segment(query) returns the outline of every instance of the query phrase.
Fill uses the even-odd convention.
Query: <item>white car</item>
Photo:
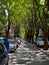
[[[8,42],[9,40],[9,52],[14,51],[15,51],[15,44],[13,39],[9,39]]]
[[[37,38],[36,42],[37,46],[43,46],[44,44],[44,39],[42,37],[38,37],[40,38]],[[49,42],[48,40],[48,44],[49,46]]]

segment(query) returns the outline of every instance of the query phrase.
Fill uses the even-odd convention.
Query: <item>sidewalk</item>
[[[45,54],[49,56],[49,49],[47,50],[40,49],[41,51],[45,53]]]
[[[48,50],[43,50],[43,48],[40,48],[35,45],[31,43],[28,44],[33,45],[40,50],[40,51],[49,56],[49,47]]]

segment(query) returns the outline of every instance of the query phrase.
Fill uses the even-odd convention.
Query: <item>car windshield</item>
[[[12,43],[13,45],[14,41],[13,39],[11,40],[12,39],[8,39],[9,43]]]
[[[13,48],[14,44],[14,40],[9,39],[8,42],[9,40],[9,46],[11,47],[12,46]]]
[[[39,41],[43,41],[45,39],[41,38],[38,38]]]
[[[14,46],[14,41],[9,41],[9,47],[13,48]]]

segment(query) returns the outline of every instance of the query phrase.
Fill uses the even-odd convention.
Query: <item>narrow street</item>
[[[0,0],[0,65],[49,65],[49,0]]]
[[[25,44],[25,47],[22,46],[23,43],[20,43],[22,44],[18,47],[20,48],[16,48],[18,49],[13,53],[9,53],[9,65],[48,65],[49,63],[49,57],[45,54],[42,52],[37,48],[36,47],[34,44],[31,46],[29,44]]]

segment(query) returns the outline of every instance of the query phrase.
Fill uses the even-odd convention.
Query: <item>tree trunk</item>
[[[48,36],[48,42],[49,40],[49,25],[48,28],[48,34],[47,32]]]
[[[34,37],[32,34],[32,45],[34,42],[33,36]]]
[[[36,39],[37,39],[39,34],[39,30],[40,29],[36,30],[36,34],[34,35],[36,35]]]
[[[20,26],[18,22],[17,22],[15,27],[14,30],[14,37],[19,37]]]
[[[9,20],[8,22],[8,28],[5,29],[6,33],[6,36],[8,39],[10,27],[11,24]]]
[[[47,3],[46,4],[49,12],[49,0],[46,0]]]
[[[6,30],[6,36],[8,39],[9,34],[8,30],[7,32]]]
[[[48,45],[47,36],[46,32],[44,32],[44,50],[48,50]]]
[[[31,38],[29,36],[29,42],[31,42]]]

